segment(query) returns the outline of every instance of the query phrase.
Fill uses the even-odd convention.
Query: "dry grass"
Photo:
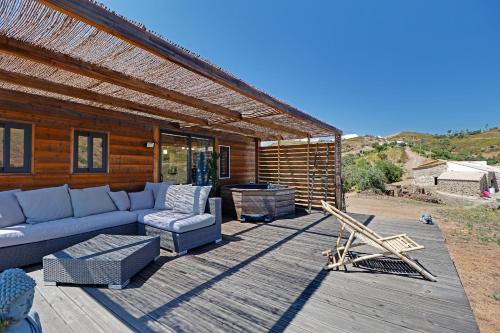
[[[470,208],[454,206],[445,206],[437,210],[437,214],[441,217],[441,223],[450,223],[454,224],[453,232],[452,236],[459,237],[466,241],[477,242],[481,244],[496,243],[496,245],[500,245],[500,210],[487,207],[489,206],[470,207]]]

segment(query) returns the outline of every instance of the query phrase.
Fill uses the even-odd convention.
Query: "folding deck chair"
[[[423,249],[425,247],[420,245],[405,234],[401,234],[387,237],[383,237],[353,218],[322,200],[321,202],[325,211],[333,215],[341,224],[341,228],[336,243],[336,248],[322,252],[329,259],[324,269],[332,269],[367,260],[390,255],[394,255],[414,269],[426,279],[433,281],[437,281],[434,276],[415,262],[412,258],[407,255],[407,252]],[[374,254],[370,254],[354,258],[348,258],[347,254],[350,249],[364,245],[368,245],[380,251]],[[342,237],[344,232],[351,233],[346,243],[342,245]],[[353,244],[355,239],[361,240]]]

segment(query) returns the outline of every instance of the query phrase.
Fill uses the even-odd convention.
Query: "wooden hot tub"
[[[287,186],[264,184],[238,184],[236,185],[227,185],[222,188],[223,207],[226,213],[235,213],[239,221],[242,215],[268,215],[272,219],[295,214],[295,189]]]

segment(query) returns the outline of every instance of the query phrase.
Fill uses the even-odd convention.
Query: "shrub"
[[[387,142],[386,142],[382,144],[378,143],[374,143],[372,144],[372,148],[374,148],[376,152],[380,152],[386,150],[389,146]]]
[[[382,160],[377,160],[375,163],[375,167],[382,172],[384,176],[386,181],[389,183],[400,181],[403,174],[403,169],[389,160],[385,159],[380,159]]]
[[[382,171],[374,166],[367,167],[368,168],[360,170],[359,179],[359,190],[364,191],[362,190],[376,189],[384,191],[385,187],[385,177]]]
[[[381,152],[380,151],[377,155],[380,160],[386,160],[388,156],[387,155],[386,153]]]

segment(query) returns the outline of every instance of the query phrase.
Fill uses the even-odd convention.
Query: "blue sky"
[[[404,130],[414,130],[434,133],[445,132],[449,129],[475,129],[500,125],[500,1],[494,0],[403,0],[313,1],[260,0],[246,1],[224,0],[199,1],[191,0],[100,0],[109,8],[138,22],[220,66],[251,84],[297,107],[350,133],[385,135]]]

